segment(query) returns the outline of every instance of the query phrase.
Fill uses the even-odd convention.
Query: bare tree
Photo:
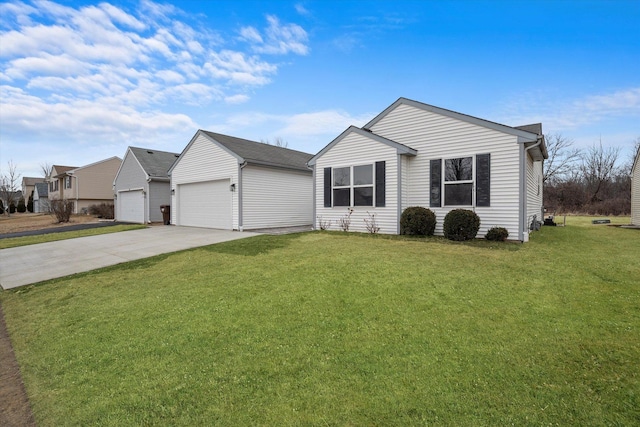
[[[269,145],[273,145],[278,147],[287,148],[288,146],[288,142],[286,141],[281,137],[275,137],[273,143],[268,140],[270,139],[261,139],[261,141],[259,142]]]
[[[620,149],[616,147],[603,148],[601,140],[598,145],[594,145],[590,147],[582,158],[582,162],[580,166],[581,175],[587,187],[590,197],[590,202],[593,203],[601,200],[599,197],[600,192],[613,177],[616,171],[616,163],[619,157]]]
[[[0,174],[0,198],[6,203],[5,208],[5,212],[7,216],[10,216],[11,205],[17,203],[17,198],[18,184],[21,175],[17,171],[17,167],[11,159],[7,164],[7,172]]]
[[[52,165],[51,165],[47,162],[45,162],[40,164],[41,171],[45,179],[49,178],[50,175],[52,171]]]
[[[570,174],[575,167],[576,162],[580,161],[581,151],[577,148],[572,148],[574,141],[566,137],[559,133],[545,135],[545,140],[549,158],[544,161],[543,179],[543,183],[551,182],[555,179],[560,179]]]

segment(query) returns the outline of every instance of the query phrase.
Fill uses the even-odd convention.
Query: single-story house
[[[244,230],[312,225],[313,220],[313,188],[312,173],[306,164],[311,158],[312,154],[202,130],[198,130],[169,171],[171,179],[171,223],[177,225],[236,230]]]
[[[33,209],[34,213],[50,213],[50,207],[48,197],[48,183],[44,182],[34,184],[33,197]]]
[[[366,231],[366,221],[373,215],[381,233],[396,234],[400,232],[400,217],[404,209],[411,206],[421,206],[431,209],[436,215],[436,235],[442,235],[445,215],[454,208],[474,209],[481,221],[478,237],[482,237],[494,225],[508,229],[510,240],[527,241],[532,222],[542,220],[542,166],[544,159],[548,157],[540,124],[512,127],[407,99],[400,98],[362,128],[351,126],[308,161],[314,172],[315,193],[314,214],[316,228],[330,224],[332,229],[339,229],[339,221],[351,210],[351,231]]]
[[[638,150],[635,157],[632,169],[631,178],[631,224],[638,226],[640,226],[640,150]]]
[[[170,180],[168,172],[180,154],[152,149],[128,147],[120,167],[113,183],[114,192],[115,218],[119,221],[139,223],[159,222],[163,220],[163,215],[160,209],[160,205],[171,205],[171,197]]]
[[[116,156],[81,167],[74,167],[54,165],[49,180],[49,193],[48,197],[50,201],[66,199],[73,202],[73,214],[86,212],[91,205],[104,203],[113,204],[113,182],[122,160]]]

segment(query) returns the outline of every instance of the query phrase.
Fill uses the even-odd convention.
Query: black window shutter
[[[490,207],[490,154],[480,154],[476,156],[476,206],[481,207]]]
[[[375,207],[386,207],[386,161],[380,161],[375,163],[375,200],[376,198]]]
[[[442,163],[441,159],[430,160],[430,207],[441,207],[442,168]]]
[[[329,166],[329,168],[324,168],[324,207],[332,207],[332,194],[331,190],[332,176],[332,170]]]

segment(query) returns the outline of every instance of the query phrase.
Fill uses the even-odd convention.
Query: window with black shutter
[[[375,203],[376,207],[386,207],[386,161],[380,161],[375,163]]]
[[[430,160],[430,207],[441,207],[441,196],[442,164],[441,159]]]
[[[324,207],[332,207],[332,181],[331,183],[332,175],[332,170],[329,166],[329,168],[324,168]]]
[[[490,207],[490,154],[481,154],[476,156],[476,206],[481,207]]]

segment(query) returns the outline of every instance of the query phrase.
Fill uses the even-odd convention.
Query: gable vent
[[[147,150],[147,153],[150,154],[154,154],[154,152],[150,150]]]

